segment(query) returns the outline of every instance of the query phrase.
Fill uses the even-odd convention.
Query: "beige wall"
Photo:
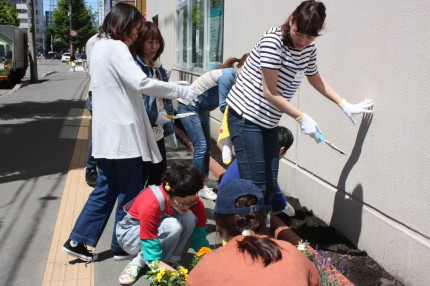
[[[322,144],[317,144],[307,136],[302,135],[295,121],[285,116],[280,123],[291,129],[295,135],[295,143],[280,166],[280,185],[285,193],[299,198],[301,203],[314,211],[316,215],[339,230],[361,249],[365,250],[389,272],[407,285],[429,285],[428,270],[430,263],[430,164],[430,119],[429,113],[430,67],[430,1],[349,1],[323,1],[327,8],[326,26],[322,36],[317,39],[319,71],[332,86],[350,102],[356,103],[370,97],[375,103],[373,117],[359,117],[358,124],[354,126],[338,107],[321,96],[307,83],[303,83],[292,102],[317,121],[327,139],[348,153],[346,157]],[[249,51],[264,31],[270,27],[280,25],[301,1],[249,0],[245,1],[225,0],[225,38],[224,51],[225,59]],[[175,0],[163,0],[163,6],[159,5],[160,1],[147,0],[148,17],[159,14],[160,26],[166,41],[166,50],[162,57],[164,65],[173,67],[175,53]],[[213,112],[213,125],[218,124],[219,112]],[[172,77],[179,77],[179,72],[173,72]],[[347,190],[350,196],[336,189]],[[217,126],[212,128],[215,135]]]

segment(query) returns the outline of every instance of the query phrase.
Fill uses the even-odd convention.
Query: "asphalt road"
[[[13,91],[9,90],[0,95],[0,259],[0,285],[41,285],[44,273],[55,221],[57,216],[65,181],[65,176],[68,171],[82,112],[85,105],[88,78],[86,72],[68,72],[69,68],[60,61],[40,61],[38,67],[40,80],[36,83],[26,84],[28,77],[24,79],[22,87]],[[57,71],[46,78],[40,77],[50,71]]]

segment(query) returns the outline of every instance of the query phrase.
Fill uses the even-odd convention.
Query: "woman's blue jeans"
[[[228,118],[229,129],[237,160],[240,178],[248,180],[256,185],[263,193],[266,205],[271,205],[277,179],[279,163],[279,141],[277,128],[268,129],[255,124],[239,115],[230,108]]]
[[[194,150],[192,163],[201,173],[204,178],[209,175],[210,149],[211,151],[211,139],[210,132],[208,111],[202,111],[194,106],[189,105],[189,106],[179,103],[178,106],[178,113],[195,112],[198,114],[181,119],[181,122],[188,136],[192,142]]]
[[[123,209],[124,205],[133,199],[139,194],[143,187],[142,182],[142,157],[137,158],[112,160],[108,159],[96,159],[99,172],[95,188],[91,193],[75,224],[70,236],[71,240],[93,247],[95,247],[101,236],[116,202],[117,202],[115,217],[115,226],[118,221],[123,219],[126,214]],[[111,245],[111,251],[115,253],[122,252],[121,248],[118,244],[114,228]]]

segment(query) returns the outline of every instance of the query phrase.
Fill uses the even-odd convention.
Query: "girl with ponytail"
[[[190,273],[186,282],[187,286],[203,285],[208,286],[266,285],[308,285],[313,286],[319,285],[319,274],[314,264],[293,245],[285,241],[275,240],[269,237],[266,225],[266,213],[271,209],[271,205],[266,205],[262,194],[258,187],[248,181],[241,179],[233,179],[218,190],[218,196],[214,210],[214,218],[217,230],[221,237],[227,244],[210,253],[205,255]]]

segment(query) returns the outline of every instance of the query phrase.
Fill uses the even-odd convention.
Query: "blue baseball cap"
[[[264,197],[261,190],[257,186],[250,182],[246,180],[242,179],[233,179],[225,184],[218,190],[217,195],[216,203],[214,209],[214,213],[221,214],[244,214],[254,212],[266,212],[271,210],[271,205],[265,205],[264,201]],[[236,201],[241,197],[247,195],[255,196],[257,200],[257,204],[249,207],[236,207]]]

